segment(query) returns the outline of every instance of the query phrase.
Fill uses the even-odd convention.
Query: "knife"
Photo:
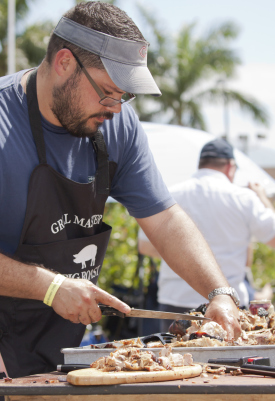
[[[90,364],[63,364],[61,365],[57,365],[57,371],[65,373],[68,373],[75,370],[86,369],[91,367]]]
[[[132,308],[130,313],[126,314],[121,312],[114,308],[103,304],[98,304],[99,307],[103,315],[108,316],[118,316],[123,318],[126,317],[150,318],[157,319],[183,320],[212,320],[203,316],[198,316],[194,315],[177,313],[149,310],[138,309]]]
[[[215,364],[211,363],[197,362],[197,361],[193,363],[199,364],[203,366],[207,366],[215,368],[223,367],[226,368],[226,372],[228,372],[231,370],[233,371],[239,369],[242,373],[247,374],[252,374],[266,376],[270,376],[275,377],[275,367],[266,366],[262,365],[244,364],[240,366],[233,366],[222,364]]]

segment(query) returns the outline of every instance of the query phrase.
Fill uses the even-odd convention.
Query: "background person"
[[[159,96],[160,92],[147,67],[147,54],[148,44],[137,27],[125,12],[110,4],[98,2],[84,2],[76,5],[61,18],[50,38],[45,58],[37,69],[20,72],[0,78],[0,250],[0,334],[0,351],[9,375],[15,377],[52,371],[63,361],[60,349],[79,346],[87,324],[102,319],[98,303],[107,304],[128,314],[130,307],[95,285],[102,265],[110,234],[111,228],[102,221],[105,203],[109,195],[124,205],[133,216],[170,266],[203,296],[221,287],[232,292],[204,239],[193,223],[175,202],[169,193],[154,162],[146,136],[134,111],[127,103],[136,94],[148,94]],[[237,308],[232,297],[224,294],[214,296],[208,311],[209,317],[221,323],[231,337],[238,337],[240,330]],[[204,282],[196,280],[204,271]]]
[[[100,325],[87,325],[85,334],[80,344],[80,347],[89,345],[93,344],[93,345],[105,343],[109,341],[102,328]]]
[[[245,279],[248,251],[252,237],[273,247],[275,246],[275,218],[274,209],[262,186],[258,184],[249,184],[249,188],[242,188],[233,184],[236,167],[232,145],[221,139],[217,139],[204,145],[201,151],[199,163],[199,170],[188,180],[173,187],[170,192],[178,203],[197,225],[204,236],[230,285],[236,289],[240,297],[240,306],[249,306],[249,295],[245,283]],[[161,263],[158,284],[158,295],[159,309],[164,311],[185,312],[206,302],[206,298],[200,295],[175,273],[163,259]],[[148,240],[142,231],[139,231],[139,253],[154,257],[160,257],[159,253]],[[167,331],[171,322],[162,320],[160,331]],[[203,281],[204,277],[203,271],[198,280]]]

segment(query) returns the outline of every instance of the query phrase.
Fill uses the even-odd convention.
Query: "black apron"
[[[87,279],[96,284],[106,251],[111,231],[111,227],[102,222],[105,203],[109,194],[109,190],[116,167],[116,163],[108,161],[108,156],[104,140],[100,130],[92,140],[97,160],[97,171],[94,181],[86,184],[81,184],[68,179],[47,164],[44,140],[36,92],[36,80],[37,70],[30,74],[27,84],[27,95],[30,123],[39,158],[39,164],[32,172],[29,183],[26,213],[20,240],[15,256],[19,260],[29,263],[38,264],[71,278],[80,278]],[[55,313],[53,309],[40,301],[6,297],[0,296],[0,349],[9,377],[17,377],[56,370],[57,364],[63,363],[63,356],[59,349],[79,346],[85,331],[85,325],[72,323]]]

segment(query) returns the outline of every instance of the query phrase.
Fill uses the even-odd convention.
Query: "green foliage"
[[[106,256],[99,279],[99,286],[110,293],[112,284],[122,285],[128,288],[134,287],[137,288],[139,284],[137,275],[136,274],[138,259],[137,246],[137,239],[138,225],[135,219],[129,215],[125,207],[118,203],[107,203],[105,209],[104,222],[113,227],[113,228]]]
[[[23,34],[17,39],[17,45],[23,52],[28,61],[29,66],[33,67],[41,63],[45,55],[51,32],[54,27],[53,22],[47,21],[42,24],[37,25],[33,25],[27,28]]]
[[[113,292],[112,285],[118,285],[130,290],[133,289],[138,290],[140,295],[146,295],[149,284],[155,273],[155,269],[159,270],[160,260],[156,259],[153,261],[148,257],[144,257],[138,255],[137,240],[139,226],[134,218],[130,216],[125,207],[118,203],[107,203],[105,207],[104,222],[113,227],[106,255],[100,275],[98,283],[101,288],[110,293]]]
[[[256,243],[254,246],[254,254],[252,267],[252,271],[256,287],[261,289],[266,283],[270,283],[273,286],[275,286],[275,250],[264,244],[260,243]]]

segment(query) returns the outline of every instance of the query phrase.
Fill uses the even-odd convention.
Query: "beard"
[[[58,87],[54,85],[52,93],[53,102],[51,108],[53,113],[63,127],[73,136],[81,138],[84,137],[93,137],[102,123],[94,122],[95,127],[93,128],[87,126],[87,122],[91,119],[96,117],[108,119],[113,119],[113,113],[109,112],[104,112],[92,114],[87,117],[81,109],[81,95],[79,92],[79,87],[80,75],[76,70],[69,79],[62,85]]]

